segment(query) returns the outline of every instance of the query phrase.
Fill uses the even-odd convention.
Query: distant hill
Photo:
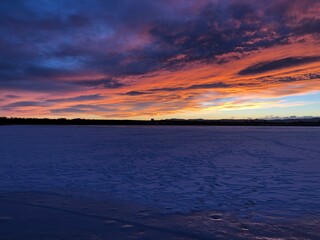
[[[222,126],[320,126],[320,118],[318,117],[305,118],[281,119],[228,119],[216,120],[194,119],[173,119],[157,120],[151,119],[150,121],[146,120],[105,120],[83,119],[69,119],[61,118],[57,119],[39,118],[14,118],[0,117],[0,125],[185,125]]]

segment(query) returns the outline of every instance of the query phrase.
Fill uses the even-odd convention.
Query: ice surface
[[[192,214],[200,211],[214,210],[231,213],[240,217],[249,218],[258,221],[266,217],[278,216],[295,217],[320,217],[320,128],[296,127],[220,127],[152,126],[0,126],[0,191],[41,191],[79,196],[97,199],[104,199],[150,205],[167,213],[185,213]],[[219,216],[213,214],[212,220],[219,223]]]

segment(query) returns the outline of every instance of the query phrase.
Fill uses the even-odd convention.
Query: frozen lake
[[[77,196],[85,198],[147,205],[165,214],[192,214],[204,211],[219,211],[232,214],[237,217],[260,221],[271,217],[320,219],[320,127],[228,127],[146,126],[0,126],[0,192],[38,191]]]

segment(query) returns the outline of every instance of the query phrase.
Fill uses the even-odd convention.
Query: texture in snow
[[[149,205],[165,212],[186,213],[208,210],[216,210],[234,213],[235,215],[260,219],[266,216],[278,215],[291,216],[311,216],[318,217],[320,213],[320,128],[264,127],[218,127],[116,126],[0,126],[0,191],[42,191],[98,199],[104,199]]]

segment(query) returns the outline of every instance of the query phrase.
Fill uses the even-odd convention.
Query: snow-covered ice
[[[241,127],[159,126],[0,126],[0,192],[37,191],[64,194],[88,198],[142,204],[156,208],[165,213],[196,214],[203,211],[220,211],[256,221],[266,218],[284,216],[288,218],[320,218],[320,128],[314,127]],[[211,215],[215,222],[219,221],[219,215]]]
[[[84,240],[96,234],[124,239],[140,239],[141,231],[150,236],[145,239],[213,239],[267,239],[284,238],[305,239],[317,239],[320,235],[318,228],[320,215],[320,127],[246,127],[154,126],[0,126],[0,220],[10,222],[5,225],[0,225],[0,231],[6,231],[8,239],[19,239],[27,233],[20,226],[29,222],[35,226],[28,233],[31,238],[39,237],[38,226],[46,228],[46,234],[51,237],[58,231],[46,223],[50,218],[54,222],[59,221],[64,225],[64,215],[68,213],[69,228],[60,236],[64,237],[82,234]],[[76,233],[79,224],[84,226],[89,223],[92,228],[83,234]],[[100,226],[98,221],[104,221],[108,228]],[[78,199],[87,199],[81,205]],[[31,213],[26,219],[24,211]],[[5,220],[14,216],[15,221]],[[58,230],[63,226],[55,225]]]

